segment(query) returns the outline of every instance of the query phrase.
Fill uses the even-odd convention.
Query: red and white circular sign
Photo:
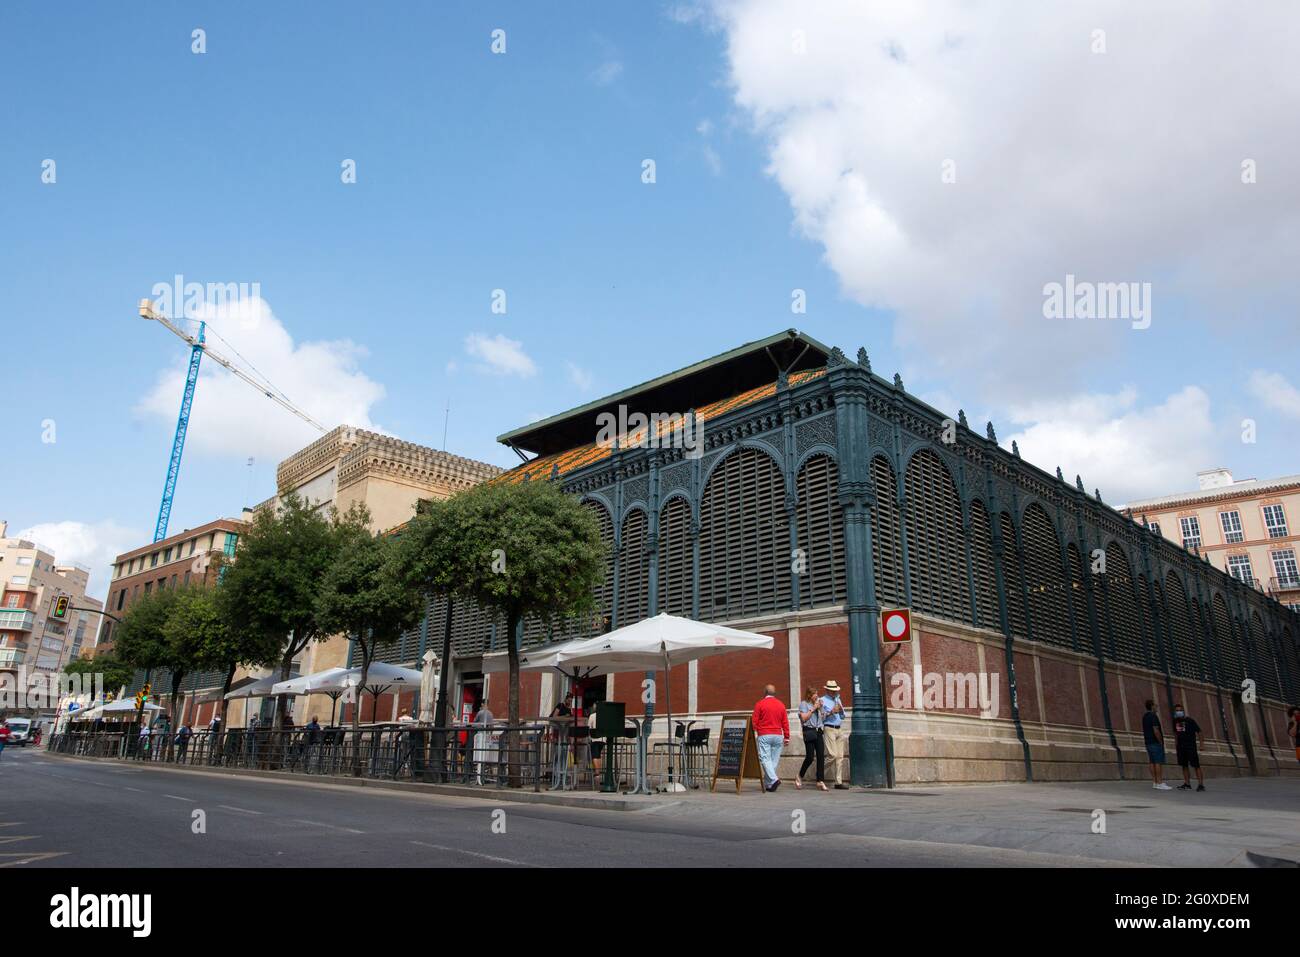
[[[883,612],[881,618],[882,640],[886,643],[897,643],[909,641],[911,637],[910,611],[906,609],[897,609]]]

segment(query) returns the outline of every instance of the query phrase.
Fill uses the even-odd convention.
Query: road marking
[[[439,850],[462,854],[494,862],[524,867],[539,867],[540,865],[525,862],[447,846],[412,840],[411,843],[417,845]]]
[[[27,854],[9,852],[0,854],[0,858],[17,858],[19,859],[6,861],[0,859],[0,868],[17,866],[66,855],[70,852],[42,852]]]
[[[186,802],[193,803],[193,799],[188,798],[180,796],[169,794],[162,795],[167,798]]]
[[[218,805],[219,808],[252,815],[261,815],[263,812],[225,805]]]
[[[0,844],[5,844],[14,843],[27,840],[35,839],[39,835],[26,835],[24,836],[12,836],[0,837]]]
[[[123,786],[125,790],[132,791],[138,793],[147,793],[142,789],[140,789],[128,786]]]
[[[300,819],[289,819],[295,822],[309,825],[318,826],[334,830],[338,830],[356,834],[364,834],[364,831],[351,828],[337,826],[326,823]]]

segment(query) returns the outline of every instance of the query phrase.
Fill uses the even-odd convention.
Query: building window
[[[1285,588],[1300,587],[1300,573],[1297,568],[1295,553],[1292,548],[1273,552],[1271,555],[1275,577],[1279,586]]]
[[[1234,510],[1219,513],[1220,520],[1225,542],[1229,544],[1244,542],[1244,537],[1239,512]]]
[[[188,542],[188,555],[193,556],[195,549],[196,541],[197,540],[193,539]]]
[[[20,596],[16,595],[10,595],[7,599],[7,607],[12,608],[18,608],[19,606]]]
[[[151,593],[152,582],[144,582],[144,592],[146,595]]]
[[[163,563],[171,562],[172,550],[169,546],[169,548],[165,549],[163,555]]]
[[[1146,527],[1153,533],[1156,535],[1161,535],[1161,530],[1159,522],[1148,522]]]
[[[223,552],[226,557],[234,557],[236,546],[238,539],[238,534],[231,532],[227,532]]]
[[[124,588],[119,591],[116,607],[118,611],[122,610],[125,598],[126,590]]]
[[[32,558],[29,556],[18,556],[16,560],[16,564],[21,565],[32,565]]]
[[[150,568],[157,566],[159,554],[155,552],[150,557]]]
[[[1269,538],[1287,537],[1288,531],[1284,510],[1282,504],[1271,504],[1263,507],[1263,517]]]
[[[11,579],[12,584],[17,586],[26,585],[28,584],[28,576],[13,576]]]
[[[1199,548],[1201,544],[1201,532],[1199,524],[1199,519],[1195,516],[1179,518],[1181,530],[1183,546],[1188,549]]]
[[[1249,556],[1243,555],[1233,555],[1227,557],[1227,569],[1233,577],[1248,585],[1254,585],[1253,574]]]

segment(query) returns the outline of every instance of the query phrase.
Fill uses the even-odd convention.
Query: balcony
[[[1290,576],[1275,577],[1269,578],[1269,586],[1268,590],[1271,595],[1276,593],[1296,590],[1300,590],[1300,575],[1288,575]]]
[[[0,630],[31,631],[34,623],[34,615],[32,611],[23,609],[0,609]]]
[[[0,650],[0,668],[17,666],[23,664],[25,660],[25,650],[10,648],[4,648]]]

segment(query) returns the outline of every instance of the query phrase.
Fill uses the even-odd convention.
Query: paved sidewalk
[[[834,833],[1012,849],[1161,866],[1300,866],[1300,778],[1284,778],[1216,778],[1207,782],[1207,791],[1156,791],[1147,783],[1133,781],[909,787],[886,791],[797,791],[786,781],[775,794],[764,794],[753,785],[740,795],[730,792],[665,795],[653,800],[676,805],[694,818],[716,823],[788,826],[795,810],[805,811],[809,833]],[[1094,811],[1104,811],[1104,833],[1094,833]]]

